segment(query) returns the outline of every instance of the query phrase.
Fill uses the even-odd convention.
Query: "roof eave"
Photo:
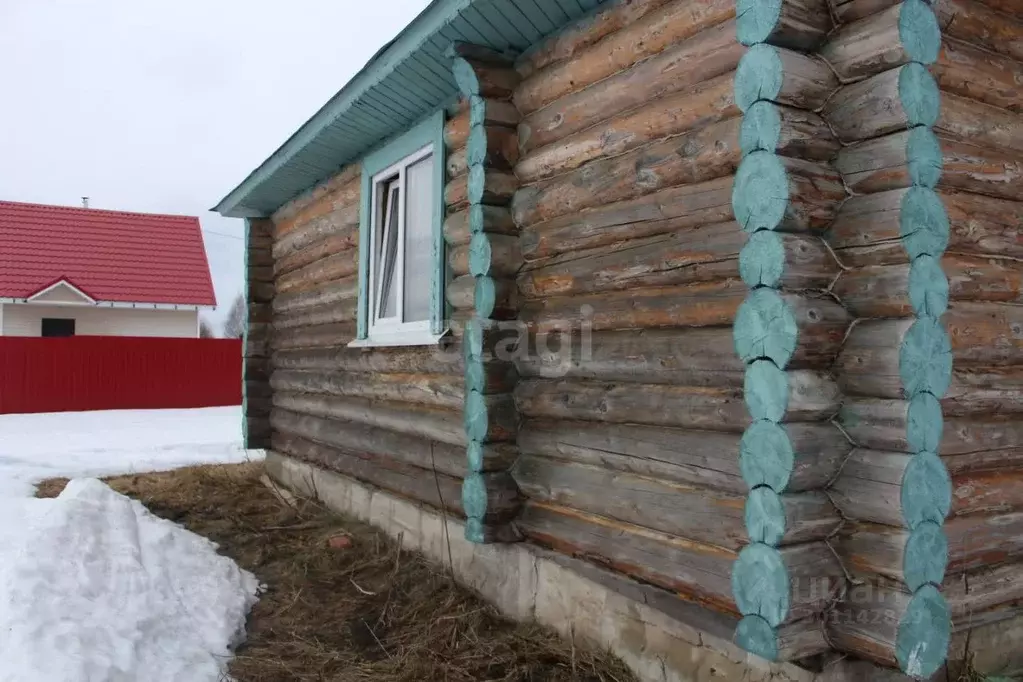
[[[249,195],[306,145],[353,106],[363,94],[391,72],[404,60],[467,7],[477,0],[433,0],[397,37],[375,54],[363,68],[333,97],[268,158],[247,176],[243,182],[230,192],[211,210],[226,217],[247,218],[266,217],[266,213],[246,206],[244,202]]]

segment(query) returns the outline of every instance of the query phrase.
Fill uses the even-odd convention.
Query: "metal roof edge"
[[[227,217],[255,218],[266,217],[263,213],[239,206],[246,196],[267,179],[328,126],[342,116],[363,94],[391,72],[408,56],[476,0],[434,0],[393,39],[379,50],[353,78],[264,161],[210,210]]]

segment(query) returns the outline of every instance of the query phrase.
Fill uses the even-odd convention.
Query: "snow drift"
[[[56,499],[19,499],[0,502],[0,682],[135,682],[202,682],[223,680],[231,648],[243,638],[246,614],[256,600],[257,579],[217,552],[215,544],[147,511],[143,505],[117,493],[96,479],[75,479]]]

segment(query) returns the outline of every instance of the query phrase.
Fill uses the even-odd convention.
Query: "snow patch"
[[[117,493],[96,479],[76,479],[55,499],[0,502],[0,513],[21,512],[18,527],[3,523],[0,538],[4,543],[0,560],[0,679],[4,682],[43,680],[50,682],[78,682],[82,681],[213,682],[224,679],[231,648],[244,637],[245,615],[257,599],[258,579],[215,551],[217,545],[147,511],[143,505]]]

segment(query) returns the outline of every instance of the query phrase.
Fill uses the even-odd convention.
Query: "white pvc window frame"
[[[436,340],[436,335],[431,332],[431,319],[409,322],[404,321],[406,217],[406,174],[409,167],[435,153],[434,144],[430,143],[372,176],[370,185],[371,197],[370,248],[368,290],[368,345],[413,345]],[[395,251],[393,265],[396,274],[389,285],[396,288],[394,315],[387,317],[381,316],[385,282],[381,277],[381,266],[387,263],[391,254],[385,249],[389,241],[393,241]],[[384,214],[384,196],[387,191],[397,194],[397,224],[392,224],[390,211]],[[397,230],[396,240],[388,240],[390,230]],[[425,281],[422,286],[429,287],[432,283]]]

